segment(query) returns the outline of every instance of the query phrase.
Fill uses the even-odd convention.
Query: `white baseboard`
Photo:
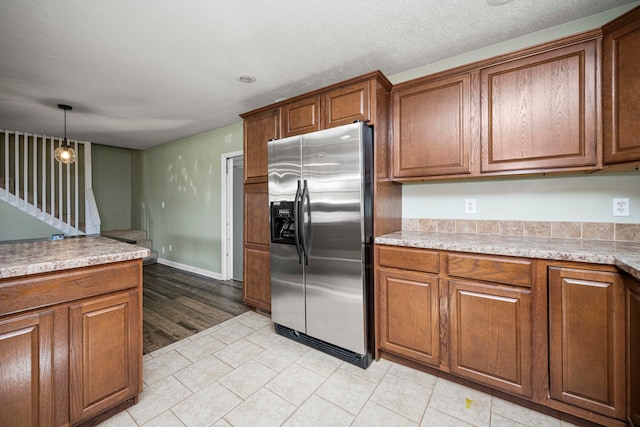
[[[222,273],[214,272],[196,267],[191,266],[173,261],[166,259],[158,258],[157,262],[161,264],[189,272],[219,280],[222,280]]]

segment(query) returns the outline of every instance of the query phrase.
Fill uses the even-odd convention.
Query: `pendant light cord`
[[[64,137],[65,135],[64,145],[66,146],[68,145],[67,132],[67,111],[68,110],[64,109]]]

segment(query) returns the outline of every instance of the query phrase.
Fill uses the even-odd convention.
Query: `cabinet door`
[[[266,183],[254,185],[245,185],[244,192],[244,236],[245,244],[258,245],[266,246],[260,249],[269,249],[270,239],[269,205],[267,187]]]
[[[531,311],[532,303],[530,290],[464,281],[449,280],[450,291],[451,371],[456,374],[505,391],[527,397],[531,397],[532,353],[532,324]]]
[[[293,136],[320,130],[320,96],[315,96],[283,105],[282,109],[283,113],[283,137]]]
[[[481,125],[482,172],[517,171],[529,171],[564,168],[592,169],[598,167],[598,131],[596,78],[597,72],[596,41],[591,41],[504,63],[481,70]]]
[[[78,304],[72,305],[69,312],[70,330],[70,409],[71,423],[74,424],[92,417],[138,394],[142,353],[139,311],[139,295],[137,289],[129,292],[95,298]]]
[[[0,320],[0,425],[15,427],[53,426],[53,404],[54,400],[53,389],[53,312],[47,311],[30,315]]]
[[[369,81],[365,81],[353,85],[333,90],[323,96],[323,102],[324,110],[323,114],[324,120],[323,128],[330,128],[352,123],[357,120],[366,121],[370,121],[370,102]]]
[[[268,149],[267,144],[270,139],[276,139],[280,137],[280,108],[275,108],[270,110],[245,117],[243,122],[244,132],[244,177],[245,183],[250,183],[267,182],[268,166]]]
[[[270,235],[269,210],[267,184],[245,185],[244,222],[244,242],[243,299],[246,304],[270,312],[271,291],[270,284]]]
[[[243,294],[243,300],[246,304],[256,308],[270,312],[271,308],[270,264],[270,252],[268,251],[245,247],[244,254],[244,271]]]
[[[629,410],[629,418],[636,426],[640,426],[640,282],[628,278],[627,293],[627,322],[628,334],[627,343],[628,359],[627,357],[628,369],[627,383],[629,386],[629,393],[628,400],[630,405]]]
[[[393,110],[393,177],[399,178],[470,173],[470,82],[469,73],[432,82],[425,83],[397,91],[392,94]]]
[[[615,29],[609,33],[605,34],[603,45],[603,83],[602,87],[603,103],[604,163],[613,163],[640,160],[640,123],[638,119],[640,115],[640,56],[640,9],[637,9],[619,19],[625,23],[620,26],[616,20],[613,24]]]
[[[615,273],[549,267],[549,326],[550,394],[551,398],[590,410],[611,417],[622,419],[624,415],[624,402],[625,398],[624,375],[625,358],[624,343],[625,332],[624,317],[624,286],[619,275]]]
[[[379,347],[390,352],[430,365],[439,366],[439,347],[440,343],[438,277],[434,275],[406,271],[381,269],[378,276],[379,286],[379,321],[378,325],[380,340]]]

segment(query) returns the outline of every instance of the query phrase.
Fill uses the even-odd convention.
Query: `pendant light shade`
[[[64,142],[54,150],[54,155],[56,160],[61,163],[68,164],[75,162],[77,158],[77,153],[68,143],[66,125],[66,112],[72,109],[72,107],[68,105],[62,104],[58,104],[58,108],[64,110]]]

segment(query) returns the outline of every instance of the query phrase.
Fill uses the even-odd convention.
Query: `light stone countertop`
[[[640,280],[640,243],[634,242],[606,241],[578,239],[554,238],[456,233],[443,233],[412,231],[400,231],[375,238],[375,243],[388,245],[441,250],[510,256],[614,265]]]
[[[18,242],[9,242],[0,244],[0,279],[96,265],[143,258],[150,254],[150,250],[142,247],[99,236],[86,236],[88,237],[70,238],[55,241],[49,240]]]

